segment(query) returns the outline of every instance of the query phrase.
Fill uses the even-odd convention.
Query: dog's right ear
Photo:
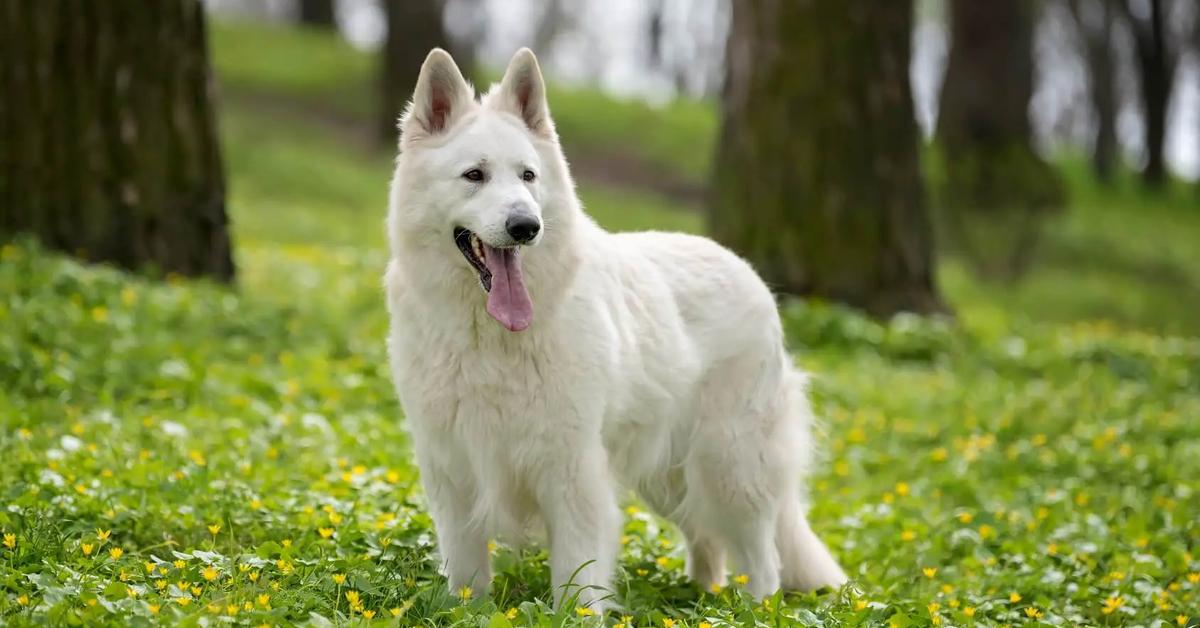
[[[421,68],[412,99],[401,120],[400,126],[403,141],[407,142],[444,133],[475,99],[473,90],[463,77],[450,54],[440,48],[434,48],[428,55]]]

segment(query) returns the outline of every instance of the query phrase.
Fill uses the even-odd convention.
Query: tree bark
[[[297,19],[301,25],[332,30],[336,28],[336,22],[334,4],[334,0],[297,0]]]
[[[975,0],[950,0],[949,5],[952,41],[938,117],[937,144],[941,159],[934,186],[935,201],[958,246],[970,256],[982,273],[1010,279],[1025,271],[1044,214],[1063,206],[1066,196],[1058,173],[1035,153],[1027,109],[1032,93],[1032,36],[1035,7],[1034,0],[986,2]]]
[[[1114,88],[1115,65],[1112,49],[1112,29],[1115,9],[1112,5],[1119,0],[1090,0],[1085,4],[1084,0],[1071,0],[1071,8],[1084,43],[1084,55],[1087,62],[1089,78],[1089,90],[1096,118],[1096,130],[1092,153],[1092,162],[1094,173],[1100,181],[1109,183],[1112,179],[1117,159],[1116,116],[1116,100]]]
[[[1177,50],[1168,43],[1164,20],[1163,0],[1149,0],[1150,13],[1147,20],[1137,17],[1126,2],[1117,2],[1134,35],[1140,76],[1140,89],[1143,108],[1144,130],[1144,139],[1147,161],[1142,173],[1143,180],[1149,187],[1160,187],[1166,179],[1165,160],[1165,134],[1167,114],[1179,55]]]
[[[225,207],[224,180],[214,118],[203,9],[198,0],[157,0],[153,2],[96,2],[84,0],[13,0],[0,3],[0,132],[0,236],[31,232],[47,245],[96,261],[106,261],[130,268],[154,267],[161,271],[231,280],[234,274]]]
[[[421,65],[431,48],[438,47],[455,52],[443,25],[443,3],[439,0],[384,0],[387,33],[383,52],[381,83],[381,114],[379,118],[378,132],[381,139],[394,146],[398,138],[397,120],[413,93]],[[468,78],[472,59],[457,53],[456,61]]]
[[[728,43],[721,132],[715,162],[710,219],[712,235],[752,262],[772,286],[787,293],[825,298],[848,304],[882,317],[901,311],[925,313],[945,310],[934,283],[932,238],[919,171],[919,142],[908,78],[912,3],[851,0],[840,2],[780,2],[772,0],[740,0],[734,3]]]

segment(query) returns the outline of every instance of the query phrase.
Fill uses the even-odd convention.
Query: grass
[[[951,261],[941,279],[962,315],[955,324],[902,316],[884,324],[821,303],[785,303],[785,327],[799,362],[816,375],[814,393],[826,455],[813,479],[813,521],[854,579],[841,591],[750,600],[736,584],[718,593],[698,591],[682,577],[683,550],[676,532],[628,501],[617,589],[626,610],[604,618],[550,608],[545,550],[494,546],[495,594],[488,599],[460,600],[436,573],[435,542],[386,364],[382,226],[389,156],[348,146],[333,133],[246,106],[227,106],[222,119],[240,276],[237,288],[175,278],[159,281],[75,262],[21,240],[0,247],[0,500],[0,621],[7,625],[240,624],[538,626],[617,624],[663,627],[885,624],[1197,625],[1200,610],[1200,340],[1162,331],[1190,298],[1177,287],[1110,282],[1151,260],[1192,279],[1196,224],[1182,195],[1154,201],[1127,191],[1096,194],[1065,217],[1051,247],[1062,255],[1076,242],[1087,263],[1040,288],[979,285]],[[700,219],[652,195],[584,184],[588,208],[610,229],[661,227],[700,231]],[[1069,315],[1093,307],[1100,313],[1126,311],[1127,320],[1079,321]]]

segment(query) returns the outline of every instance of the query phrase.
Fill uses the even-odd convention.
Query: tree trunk
[[[1079,0],[1072,0],[1071,8],[1084,43],[1084,55],[1087,62],[1089,78],[1089,90],[1096,117],[1096,131],[1092,155],[1093,170],[1100,181],[1109,183],[1112,179],[1117,159],[1116,116],[1116,101],[1114,87],[1115,68],[1112,47],[1112,29],[1115,9],[1111,5],[1119,0],[1092,0],[1086,4]]]
[[[301,25],[332,30],[336,28],[336,23],[334,5],[334,0],[297,0],[298,6],[297,19]]]
[[[1035,0],[984,2],[976,0],[950,0],[949,5],[952,40],[938,118],[937,139],[941,160],[934,187],[935,200],[958,245],[983,273],[1011,279],[1025,270],[1044,214],[1062,207],[1065,201],[1064,187],[1056,171],[1036,154],[1032,144],[1028,108],[1032,92],[1032,36]]]
[[[716,156],[710,221],[713,235],[752,262],[770,284],[787,293],[816,296],[850,304],[882,317],[903,311],[924,313],[944,310],[933,281],[933,246],[919,171],[919,143],[908,79],[912,3],[851,0],[840,2],[779,2],[771,0],[735,1],[728,43],[721,132]]]
[[[1159,187],[1165,181],[1165,137],[1166,119],[1173,86],[1175,70],[1179,53],[1168,44],[1164,21],[1164,9],[1162,0],[1149,0],[1150,13],[1147,20],[1137,17],[1126,2],[1117,2],[1134,35],[1140,76],[1140,89],[1143,108],[1144,128],[1144,139],[1147,161],[1142,173],[1144,182],[1150,187]]]
[[[234,272],[227,229],[223,173],[211,99],[212,83],[208,64],[203,6],[196,0],[158,0],[146,3],[57,0],[14,0],[0,3],[0,132],[0,234],[33,233],[47,245],[93,260],[113,262],[129,268],[154,267],[161,271],[231,280]]]
[[[406,104],[411,98],[422,62],[432,48],[439,47],[453,51],[442,21],[443,3],[439,0],[383,0],[386,19],[387,33],[383,52],[381,86],[382,107],[378,132],[381,139],[392,145],[396,143],[398,136],[397,121]],[[470,76],[471,59],[456,55],[456,61],[466,76]]]

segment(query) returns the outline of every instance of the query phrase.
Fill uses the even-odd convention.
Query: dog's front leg
[[[421,465],[423,483],[434,522],[442,560],[442,567],[452,594],[457,595],[484,596],[490,585],[491,571],[486,537],[472,511],[475,497],[472,487],[464,485],[461,477],[457,482],[454,476],[433,465]]]
[[[609,584],[617,557],[620,519],[613,483],[608,470],[606,454],[600,442],[575,452],[558,451],[553,457],[555,464],[547,466],[539,482],[538,501],[549,533],[551,577],[556,604],[574,601],[575,605],[592,609],[602,615],[612,593]]]

